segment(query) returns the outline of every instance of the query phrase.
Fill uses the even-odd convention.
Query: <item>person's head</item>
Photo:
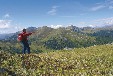
[[[23,29],[23,32],[26,32],[26,29]]]

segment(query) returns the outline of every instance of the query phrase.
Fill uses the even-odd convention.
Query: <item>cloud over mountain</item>
[[[12,20],[0,20],[0,34],[7,33],[13,33],[21,30],[23,27],[15,24],[14,25]]]
[[[106,18],[94,20],[95,21],[90,22],[89,26],[94,27],[100,27],[105,26],[109,26],[113,25],[113,17],[109,17],[111,18]]]
[[[63,25],[52,25],[49,27],[56,29],[60,27],[63,27]]]
[[[11,20],[0,20],[0,29],[9,28],[10,26]]]

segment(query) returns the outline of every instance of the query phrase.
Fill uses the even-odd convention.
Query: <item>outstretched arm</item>
[[[33,33],[27,33],[26,35],[28,36],[32,34]]]

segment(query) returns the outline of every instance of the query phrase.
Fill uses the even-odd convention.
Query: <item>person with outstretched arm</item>
[[[29,36],[33,33],[28,33],[27,34],[26,29],[23,29],[22,33],[18,34],[18,41],[20,41],[22,45],[23,48],[22,53],[25,54],[27,49],[28,54],[30,54],[30,49],[28,41],[27,37],[28,39],[28,35]]]

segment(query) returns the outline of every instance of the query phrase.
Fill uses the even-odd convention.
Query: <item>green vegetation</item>
[[[7,53],[1,50],[0,53],[0,75],[3,76],[13,75],[20,76],[55,76],[90,76],[112,76],[113,74],[113,45],[107,44],[108,45],[103,45],[93,46],[85,48],[78,48],[71,50],[60,50],[56,52],[43,53],[37,54],[33,54],[33,53],[29,55],[28,54],[24,55],[20,54],[14,54]]]
[[[87,27],[86,27],[82,29],[73,26],[66,28],[61,27],[63,28],[54,29],[49,27],[43,26],[45,27],[37,28],[29,28],[28,32],[29,31],[35,31],[35,33],[31,36],[29,37],[29,41],[32,42],[30,46],[31,46],[31,54],[28,55],[28,54],[25,55],[21,54],[22,50],[22,46],[21,46],[20,42],[17,42],[17,34],[20,32],[15,33],[14,35],[9,38],[0,41],[0,76],[6,76],[10,75],[15,76],[75,76],[73,75],[78,76],[103,76],[101,75],[108,76],[113,75],[113,45],[111,44],[109,44],[113,42],[113,31],[111,30],[104,30],[94,29]]]
[[[38,28],[33,27],[29,27],[27,30],[30,32],[35,32],[34,34],[29,37],[29,41],[31,42],[31,52],[34,53],[50,52],[51,50],[54,51],[58,50],[62,50],[66,48],[68,49],[69,48],[71,49],[76,48],[87,47],[95,45],[101,45],[111,43],[113,42],[113,30],[109,29],[108,30],[103,28],[93,28],[89,27],[79,28],[75,26],[65,27],[67,28],[63,27],[60,28],[56,29],[55,29],[45,26]],[[0,41],[1,49],[7,51],[11,53],[21,53],[22,48],[20,43],[18,42],[17,41],[17,34],[20,32],[15,33],[13,36],[12,36],[4,40],[2,40]]]
[[[28,29],[30,32],[31,30],[35,31],[35,33],[29,37],[29,41],[31,42],[31,52],[34,53],[49,52],[51,50],[61,50],[65,48],[75,48],[86,47],[94,45],[96,38],[91,36],[86,35],[88,34],[80,33],[76,32],[62,27],[62,28],[55,29],[48,27],[44,26],[40,28],[36,28],[38,29],[34,28],[35,29],[35,30],[33,30],[33,28],[31,28]],[[15,33],[14,35],[7,39],[0,41],[2,51],[3,50],[10,51],[12,53],[21,53],[21,49],[22,49],[21,45],[18,41],[17,43],[17,35],[19,32]]]
[[[92,33],[94,34],[89,34],[96,38],[96,44],[103,44],[112,43],[113,41],[113,30],[101,30],[97,32]]]

